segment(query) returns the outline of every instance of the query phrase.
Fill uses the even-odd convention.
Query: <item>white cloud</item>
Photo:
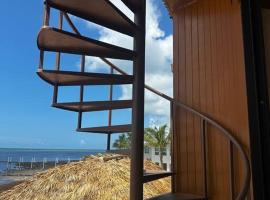
[[[173,46],[173,39],[172,35],[166,36],[164,31],[160,27],[159,25],[161,14],[158,8],[153,0],[147,0],[147,9],[146,40],[146,84],[162,92],[172,96],[172,76],[171,69]],[[165,100],[147,91],[145,96],[146,104],[145,109],[147,114],[154,118],[156,117],[168,120],[169,118],[169,103]],[[99,40],[112,44],[131,49],[133,48],[133,39],[130,37],[105,28],[88,23],[88,28],[95,29],[99,32],[100,35]],[[100,59],[96,58],[88,57],[86,62],[88,70],[109,69]],[[129,73],[132,73],[132,63],[127,61],[113,60],[111,61]],[[133,17],[130,11],[122,4],[120,0],[111,0],[117,7],[131,18]],[[122,86],[122,95],[119,99],[127,99],[131,97],[131,87],[126,86]]]
[[[108,0],[111,2],[128,17],[133,21],[134,17],[134,15],[131,10],[127,7],[125,5],[122,1],[123,0]]]

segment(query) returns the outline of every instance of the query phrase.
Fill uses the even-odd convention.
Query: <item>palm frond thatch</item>
[[[90,156],[79,162],[72,163],[54,168],[42,173],[36,175],[31,179],[22,183],[7,191],[0,194],[0,199],[3,200],[69,200],[129,200],[129,188],[130,166],[130,159],[124,156],[120,157],[113,155],[105,154],[107,155]],[[170,190],[170,179],[167,178],[148,183],[144,185],[144,192],[145,198],[149,198],[159,194],[169,192]],[[158,171],[162,170],[158,166],[149,161],[145,161],[145,170]],[[111,159],[107,158],[115,157]]]

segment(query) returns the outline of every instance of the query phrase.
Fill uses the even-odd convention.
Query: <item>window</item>
[[[162,164],[163,170],[167,170],[167,164],[165,163]]]
[[[145,147],[145,154],[149,154],[150,152],[150,148],[149,147]]]
[[[168,149],[164,148],[162,150],[162,155],[165,156],[167,155],[167,150]]]
[[[159,155],[159,148],[155,147],[155,155]]]

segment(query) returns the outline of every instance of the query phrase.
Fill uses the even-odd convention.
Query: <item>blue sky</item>
[[[102,135],[76,133],[77,117],[76,113],[56,109],[50,107],[52,99],[52,87],[39,79],[36,73],[39,56],[39,52],[36,43],[36,38],[39,30],[42,24],[43,6],[43,0],[13,0],[12,3],[9,1],[2,1],[0,9],[1,15],[0,19],[1,27],[0,36],[1,40],[0,51],[0,82],[1,99],[0,110],[0,148],[73,148],[104,149],[106,146],[106,137]],[[161,1],[162,0],[151,0],[152,12],[160,16],[152,16],[157,23],[159,32],[155,33],[150,42],[154,45],[161,45],[171,48],[171,21]],[[105,39],[112,34],[97,28],[91,28],[84,22],[79,21],[75,19],[79,29],[84,33],[94,38]],[[107,97],[107,91],[106,87],[89,87],[88,99],[93,100],[102,100]],[[87,114],[84,119],[84,125],[96,125],[104,122],[105,112],[101,113]],[[78,89],[65,88],[60,90],[60,100],[69,100],[78,98]],[[114,123],[127,122],[130,118],[128,112],[119,111],[118,113],[114,113]],[[74,57],[67,56],[62,65],[69,66],[78,67],[78,57]],[[154,71],[150,66],[149,71],[157,76],[150,76],[149,81],[157,80],[160,75],[165,76],[162,70]],[[166,50],[164,60],[168,66],[164,66],[164,70],[169,70],[170,57],[171,53]],[[154,115],[150,109],[147,110],[145,123],[147,125]],[[116,90],[115,99],[125,95],[123,88],[119,87]],[[52,66],[54,62],[50,53],[44,65]],[[158,118],[162,119],[166,118],[166,114],[161,110]],[[153,81],[153,85],[162,91],[167,90],[169,86],[160,89]],[[96,64],[95,61],[89,63],[89,67]],[[170,82],[169,78],[165,77],[165,82]],[[150,95],[148,101],[155,100]],[[54,19],[51,24],[57,24]],[[170,71],[166,72],[171,77]],[[167,40],[170,41],[170,45],[167,44]],[[157,100],[161,105],[162,102]],[[149,61],[150,65],[153,61]]]

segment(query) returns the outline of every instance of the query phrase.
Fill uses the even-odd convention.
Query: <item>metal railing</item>
[[[236,200],[241,200],[245,199],[248,193],[250,185],[251,173],[249,159],[245,151],[240,143],[228,130],[218,123],[209,117],[190,107],[180,102],[176,101],[172,99],[171,102],[174,105],[180,107],[189,112],[192,113],[197,116],[200,117],[201,121],[201,130],[203,146],[204,162],[204,168],[205,190],[205,196],[207,197],[208,192],[207,191],[207,171],[206,148],[206,144],[207,124],[211,125],[220,131],[219,133],[221,133],[229,140],[230,158],[230,172],[231,176],[233,176],[234,167],[233,150],[234,145],[238,150],[240,154],[244,167],[244,182],[241,188],[239,193],[236,198]],[[234,191],[234,181],[233,177],[230,177],[230,182],[231,194],[232,200],[235,196]]]
[[[201,130],[203,147],[204,161],[204,184],[205,190],[204,188],[205,197],[209,196],[208,195],[207,186],[207,173],[206,148],[206,143],[207,125],[209,124],[216,128],[229,140],[230,156],[230,174],[233,176],[233,147],[234,146],[239,150],[244,166],[244,182],[239,193],[236,198],[236,200],[241,200],[245,199],[248,193],[250,184],[251,174],[249,159],[242,146],[236,138],[225,128],[214,120],[202,113],[194,109],[189,106],[174,99],[163,93],[162,93],[155,89],[145,84],[146,89],[163,98],[169,101],[171,105],[170,104],[171,114],[171,123],[175,117],[173,115],[174,111],[174,107],[179,107],[201,118]],[[126,75],[128,74],[104,58],[100,58],[105,62],[121,74]],[[234,192],[234,188],[233,177],[229,177],[231,178],[230,183],[232,200],[235,195]],[[173,165],[173,159],[172,161],[172,167]],[[173,151],[172,154],[173,156]]]
[[[195,115],[199,117],[201,121],[201,131],[203,149],[202,150],[203,154],[204,176],[204,194],[206,199],[208,196],[208,188],[207,173],[208,169],[207,160],[206,142],[207,126],[211,125],[220,131],[219,133],[223,134],[229,141],[230,157],[230,179],[231,199],[234,199],[234,195],[236,200],[242,200],[246,198],[249,190],[250,181],[251,177],[251,172],[250,167],[249,158],[246,153],[239,141],[225,128],[220,124],[206,115],[189,106],[174,99],[170,97],[147,85],[146,84],[144,88],[170,102],[171,116],[171,122],[174,121],[174,108],[178,107]],[[233,175],[234,167],[233,150],[234,146],[239,151],[242,161],[244,165],[244,181],[242,186],[238,195],[234,194],[234,180]],[[110,66],[111,72],[115,71],[123,75],[127,75],[129,74],[122,70],[107,59],[101,57],[100,59]],[[63,14],[60,14],[60,22],[63,15],[72,29],[75,34],[81,35],[67,13],[63,12]],[[45,18],[44,25],[48,25],[49,9],[50,8],[46,8]],[[85,63],[85,56],[82,56],[82,72],[84,71]],[[42,67],[42,63],[44,54],[45,53],[41,52],[41,62],[40,67]],[[81,90],[80,100],[83,101],[83,87]],[[109,123],[111,123],[111,112],[109,112]],[[108,136],[108,148],[110,143],[110,133]],[[112,87],[110,87],[110,100],[112,93]],[[79,124],[81,121],[81,113],[79,113]],[[173,165],[173,161],[172,159],[172,167]],[[61,22],[59,26],[61,27]],[[59,67],[56,68],[59,70]],[[173,127],[173,125],[170,126]],[[171,178],[174,179],[174,177]]]

